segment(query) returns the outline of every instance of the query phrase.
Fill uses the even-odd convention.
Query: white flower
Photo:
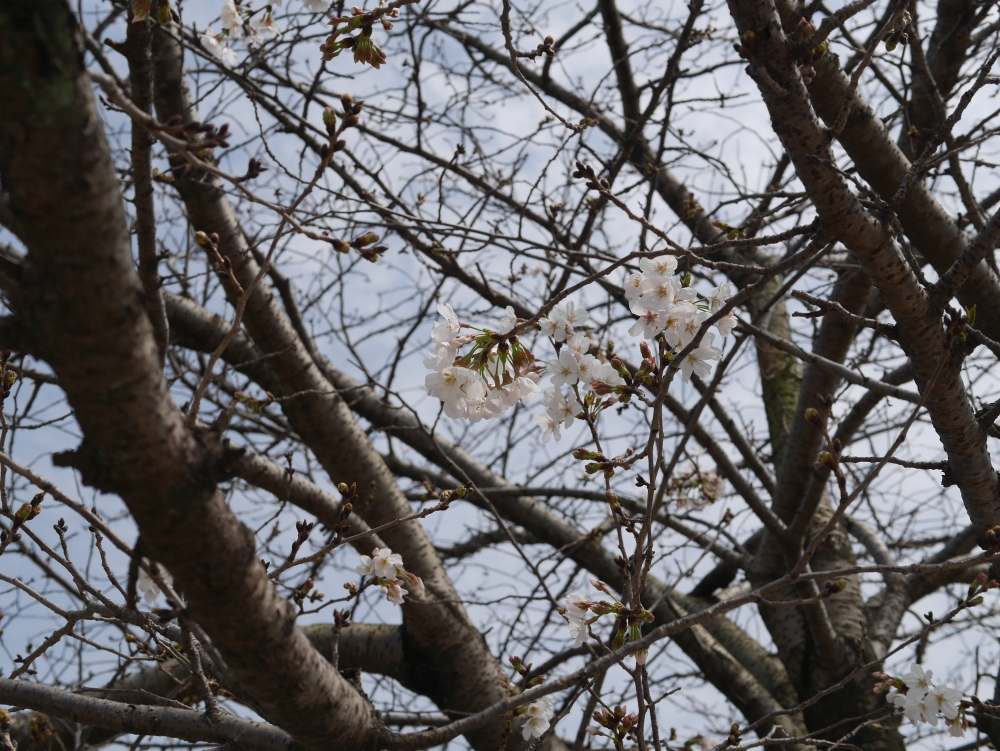
[[[517,317],[512,306],[506,306],[506,316],[499,322],[497,331],[502,334],[505,334],[511,331],[517,324]]]
[[[324,12],[328,10],[331,4],[332,0],[303,0],[303,4],[307,11],[316,13],[319,12]]]
[[[727,281],[717,287],[713,288],[707,298],[710,308],[711,313],[718,312],[735,292],[735,288],[733,284]]]
[[[243,19],[240,7],[232,0],[224,0],[220,14],[222,26],[224,30],[229,32],[230,39],[239,39],[243,37]]]
[[[362,564],[355,568],[359,575],[373,575],[380,579],[392,580],[396,578],[398,571],[402,569],[403,565],[402,557],[398,554],[393,554],[390,548],[375,548],[371,557],[363,555],[360,558]]]
[[[948,725],[950,735],[954,737],[964,737],[967,729],[967,723],[964,719],[956,718],[952,720],[948,720],[946,724]]]
[[[730,311],[727,315],[718,320],[715,324],[721,336],[724,338],[728,337],[734,329],[737,323],[737,319],[733,311]]]
[[[527,401],[531,401],[540,390],[535,380],[529,376],[519,376],[512,383],[502,386],[502,395],[501,400],[504,405],[508,407],[512,407],[522,400]]]
[[[936,714],[939,710],[946,720],[953,720],[958,717],[958,704],[962,698],[962,693],[953,688],[943,685],[934,687],[924,698],[925,716],[932,725],[936,726],[937,722]]]
[[[565,601],[566,614],[564,614],[566,618],[572,622],[584,619],[587,615],[590,603],[586,596],[577,592],[568,594]]]
[[[611,387],[623,385],[625,381],[610,363],[599,363],[595,368],[592,384],[602,383]]]
[[[639,296],[642,292],[642,284],[644,280],[643,274],[639,273],[634,273],[627,276],[624,285],[625,296],[629,301]]]
[[[402,605],[406,595],[401,586],[401,582],[397,579],[393,579],[380,587],[380,591],[384,594],[389,602],[393,604]]]
[[[573,351],[582,354],[586,353],[597,341],[596,337],[590,332],[577,332],[567,338],[566,343],[567,347]]]
[[[689,319],[693,318],[697,313],[697,309],[689,302],[682,302],[669,308],[666,313],[666,319],[664,329],[664,338],[671,347],[675,347],[681,342],[684,330]]]
[[[711,369],[709,362],[721,357],[721,350],[713,346],[714,334],[708,332],[704,337],[699,347],[695,348],[685,357],[680,366],[685,382],[689,382],[693,373],[703,379],[710,375]]]
[[[222,49],[219,55],[219,59],[225,64],[231,66],[237,62],[238,58],[237,54],[230,46],[226,45]]]
[[[145,601],[149,604],[154,603],[161,593],[160,588],[147,572],[146,570],[140,567],[138,573],[137,582],[137,586],[142,594]]]
[[[646,307],[667,311],[673,306],[679,294],[680,284],[676,277],[666,277],[656,276],[645,280],[642,284],[642,293],[639,298]]]
[[[535,416],[535,421],[543,430],[541,439],[544,444],[554,438],[556,442],[560,441],[562,436],[559,425],[552,417],[547,414],[540,414]]]
[[[249,25],[250,29],[250,33],[247,38],[247,43],[253,46],[261,44],[267,40],[278,36],[279,32],[276,21],[271,13],[266,11],[258,13],[251,18]]]
[[[588,314],[584,309],[576,309],[574,302],[570,301],[564,306],[554,306],[547,316],[539,320],[539,328],[545,336],[550,336],[557,342],[565,341],[568,336],[572,335],[574,326],[581,326],[586,322]]]
[[[432,338],[435,342],[444,343],[453,341],[459,336],[461,329],[461,324],[459,318],[450,305],[440,304],[437,307],[438,312],[445,318],[445,321],[436,323],[432,333]]]
[[[574,418],[582,414],[583,409],[575,395],[571,394],[569,398],[564,397],[561,391],[556,386],[551,386],[545,390],[544,404],[547,414],[558,424],[568,427],[572,424]]]
[[[223,48],[223,46],[217,37],[213,35],[211,28],[210,26],[200,38],[202,46],[212,55],[218,58]]]
[[[908,673],[902,676],[903,681],[909,690],[907,696],[913,694],[918,695],[922,699],[933,686],[932,679],[933,671],[924,669],[920,664],[912,663]]]
[[[442,344],[437,349],[432,355],[424,360],[424,364],[428,369],[439,372],[448,367],[452,366],[457,355],[460,345],[455,341]]]
[[[596,377],[598,367],[600,363],[594,355],[583,355],[580,359],[578,365],[578,376],[580,381],[584,384],[589,385]]]
[[[425,378],[425,385],[430,395],[435,396],[442,401],[445,412],[449,417],[456,418],[467,416],[469,409],[469,404],[478,402],[486,398],[487,390],[482,378],[479,374],[466,368],[454,367],[446,367],[439,371],[430,373]]]
[[[647,339],[653,339],[664,329],[667,319],[667,313],[655,307],[651,307],[645,304],[643,298],[635,298],[630,303],[630,309],[639,318],[629,330],[629,334],[633,336],[641,335]]]
[[[577,309],[572,301],[566,303],[564,316],[570,331],[575,327],[579,327],[584,325],[588,318],[588,314],[586,310],[581,308]]]
[[[674,274],[677,268],[678,263],[676,257],[668,255],[664,255],[656,258],[641,258],[639,264],[641,269],[648,278],[655,277],[668,277]]]
[[[522,730],[523,739],[527,741],[533,738],[539,738],[547,731],[550,726],[550,722],[547,718],[540,716],[531,716],[529,715],[524,724]]]
[[[681,347],[684,347],[692,341],[700,329],[702,324],[707,317],[707,314],[703,312],[696,312],[695,315],[687,317],[680,329],[679,335],[680,337],[679,343]]]
[[[564,347],[560,352],[557,359],[546,363],[548,371],[551,376],[551,381],[554,386],[571,385],[577,383],[579,376],[579,364],[577,358],[569,348]]]
[[[924,714],[926,708],[923,703],[923,697],[918,694],[909,693],[897,697],[897,706],[902,706],[904,710],[904,715],[910,720],[912,724],[917,725],[921,720],[926,721]]]

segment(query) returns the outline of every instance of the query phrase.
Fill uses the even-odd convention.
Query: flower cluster
[[[631,311],[639,318],[629,331],[631,335],[654,339],[660,336],[673,351],[678,351],[690,344],[708,317],[722,309],[736,289],[727,281],[714,289],[700,301],[698,293],[676,274],[677,260],[672,256],[661,256],[653,259],[645,258],[640,260],[640,271],[627,277],[624,287]],[[721,356],[721,351],[713,345],[715,335],[710,332],[704,335],[699,346],[686,355],[679,367],[686,382],[694,374],[705,379],[711,372],[710,362]],[[724,339],[731,333],[737,321],[731,311],[714,324]]]
[[[885,693],[889,703],[902,709],[904,715],[915,725],[923,721],[937,727],[939,714],[943,717],[951,735],[957,737],[963,737],[968,726],[965,710],[961,705],[962,693],[956,689],[943,685],[934,685],[932,681],[932,671],[913,663],[909,672],[898,679],[881,672],[872,673],[879,680],[874,689],[875,693]]]
[[[224,0],[220,14],[222,32],[216,36],[210,26],[201,37],[202,46],[211,54],[225,64],[232,65],[236,63],[237,56],[231,45],[232,41],[243,40],[249,48],[257,47],[280,33],[271,8],[282,6],[284,0],[272,0],[262,8],[255,11],[245,9],[233,0]],[[329,8],[333,0],[302,0],[305,9],[310,12],[326,12]]]
[[[527,741],[532,739],[541,737],[550,727],[550,721],[554,714],[554,701],[551,695],[546,695],[528,705],[524,709],[525,720],[522,730],[523,739]]]
[[[361,555],[361,565],[356,567],[357,573],[363,576],[373,575],[380,586],[381,591],[390,603],[401,605],[406,595],[402,588],[404,581],[411,590],[418,593],[424,591],[424,585],[421,578],[404,570],[402,557],[398,554],[393,553],[390,548],[375,548],[371,556]]]
[[[589,627],[604,615],[614,614],[618,622],[618,629],[611,646],[614,650],[629,642],[641,640],[641,623],[652,623],[653,614],[641,607],[638,612],[631,611],[613,596],[607,584],[597,579],[590,579],[592,586],[611,597],[612,601],[590,601],[585,595],[575,592],[567,595],[564,608],[559,609],[568,622],[569,634],[574,640],[574,647],[582,646],[589,637]],[[645,664],[647,653],[645,650],[635,653],[637,665]]]
[[[425,377],[425,385],[429,393],[441,400],[446,415],[453,418],[464,418],[472,422],[496,417],[519,402],[531,400],[540,392],[538,368],[534,356],[514,337],[505,337],[518,324],[513,308],[507,307],[505,316],[494,329],[476,327],[461,321],[450,305],[438,305],[438,311],[445,319],[435,325],[431,335],[437,349],[423,362],[432,372]],[[466,345],[473,345],[465,354],[459,354]],[[463,329],[480,332],[476,334],[463,334]]]
[[[621,748],[626,737],[638,724],[638,719],[635,714],[627,712],[627,708],[623,705],[618,705],[612,710],[605,708],[599,709],[593,713],[592,718],[597,724],[609,732],[603,732],[595,726],[588,726],[587,731],[590,735],[610,738],[614,741],[617,748]]]
[[[507,733],[511,728],[511,720],[516,715],[525,717],[522,727],[522,733],[524,740],[528,741],[532,739],[541,737],[550,727],[550,721],[554,714],[554,701],[551,695],[546,695],[531,703],[520,707],[508,714],[507,723]],[[524,681],[523,690],[532,688],[544,682],[546,677],[540,675],[529,677],[532,665],[523,663],[520,657],[511,654],[508,659],[514,668]],[[522,688],[517,686],[506,673],[502,673],[499,682],[502,689],[510,696],[514,696],[522,692]]]

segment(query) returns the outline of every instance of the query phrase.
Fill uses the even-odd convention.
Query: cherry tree
[[[166,0],[11,0],[0,5],[0,602],[0,745],[5,749],[164,748],[319,749],[675,749],[974,748],[1000,744],[1000,654],[996,646],[1000,484],[989,450],[999,434],[1000,281],[995,89],[1000,17],[993,2],[729,0],[725,3],[396,0],[356,8],[325,0],[193,4]]]

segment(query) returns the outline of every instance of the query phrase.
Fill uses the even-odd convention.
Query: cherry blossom
[[[637,298],[642,292],[642,284],[644,280],[643,274],[639,273],[633,273],[627,277],[624,284],[624,288],[626,299],[631,300]]]
[[[630,310],[639,317],[635,324],[628,331],[633,337],[641,334],[644,338],[652,340],[663,331],[667,320],[667,313],[656,307],[651,307],[645,303],[644,297],[631,300]]]
[[[727,315],[718,320],[715,324],[721,336],[724,338],[728,337],[734,329],[737,323],[737,319],[732,310]]]
[[[269,39],[276,37],[280,33],[276,22],[271,12],[266,11],[255,14],[251,19],[249,25],[249,33],[247,37],[247,43],[251,46],[256,46],[262,44]]]
[[[567,338],[566,345],[571,350],[580,354],[584,354],[593,346],[598,343],[596,337],[590,332],[578,332]]]
[[[579,361],[573,351],[567,348],[562,348],[557,359],[547,363],[547,370],[551,377],[551,382],[553,386],[573,385],[579,380]]]
[[[550,720],[554,713],[552,697],[547,695],[528,705],[525,709],[526,720],[522,728],[523,740],[529,740],[540,737],[550,728]]]
[[[721,350],[713,346],[714,334],[709,331],[704,337],[700,345],[685,356],[680,365],[680,369],[684,378],[685,382],[689,382],[693,374],[703,379],[708,377],[711,373],[710,361],[717,359],[721,356]]]
[[[324,12],[328,10],[331,4],[332,0],[303,0],[303,4],[307,11],[316,13],[319,12]]]
[[[232,0],[224,0],[222,7],[220,16],[222,27],[228,34],[230,39],[240,39],[244,36],[242,9]]]
[[[373,574],[380,579],[395,579],[399,570],[403,569],[403,560],[399,554],[395,554],[388,548],[375,548],[371,556],[361,556],[361,564],[356,569],[357,573],[363,575]]]
[[[557,424],[561,424],[565,427],[569,427],[577,416],[582,414],[583,408],[576,396],[571,394],[568,400],[556,386],[551,386],[545,390],[544,403],[548,416]]]
[[[517,324],[517,317],[512,306],[507,306],[505,316],[498,325],[497,332],[504,334],[509,333]]]
[[[384,594],[389,602],[393,604],[402,605],[406,594],[402,589],[400,580],[394,579],[388,581],[380,587],[380,591]]]
[[[669,277],[675,273],[678,263],[676,257],[668,255],[664,255],[656,258],[642,258],[639,262],[640,268],[647,278],[660,277]]]
[[[717,287],[713,288],[707,297],[710,313],[718,312],[735,292],[735,287],[732,283],[727,281]]]
[[[435,342],[446,343],[454,341],[459,335],[461,331],[461,324],[459,318],[450,305],[440,303],[437,307],[438,312],[446,319],[436,324],[432,332],[432,338]]]
[[[149,604],[153,604],[162,592],[159,587],[146,570],[140,567],[138,573],[136,584],[144,599]]]
[[[560,441],[562,437],[559,424],[549,414],[540,414],[535,416],[535,421],[543,430],[541,437],[542,443],[546,443],[554,438],[556,442]]]

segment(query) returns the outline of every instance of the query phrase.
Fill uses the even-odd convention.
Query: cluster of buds
[[[723,487],[723,481],[720,476],[712,472],[704,472],[694,464],[686,471],[677,471],[671,478],[667,490],[670,495],[676,498],[678,506],[683,507],[688,506],[695,509],[700,509],[712,504],[717,501]]]
[[[180,18],[170,5],[169,0],[157,0],[156,19],[160,24],[165,25],[174,22],[180,24]],[[137,23],[147,21],[150,17],[152,6],[152,0],[132,0],[131,6],[132,12],[132,22]]]
[[[4,402],[10,395],[12,389],[18,378],[17,372],[8,366],[9,361],[13,353],[9,348],[0,352],[0,385],[0,408],[2,408]]]
[[[700,214],[704,212],[703,208],[695,198],[691,197],[684,200],[682,204],[682,214],[681,218],[686,221],[694,219]]]
[[[599,709],[593,713],[592,718],[599,726],[608,732],[604,732],[593,725],[587,728],[587,732],[592,735],[610,738],[615,742],[616,747],[621,748],[624,741],[629,734],[638,724],[638,717],[633,713],[627,713],[627,708],[623,705],[617,705],[611,710],[604,708]]]
[[[740,37],[740,41],[733,43],[734,49],[742,59],[748,59],[752,48],[756,40],[756,35],[754,29],[747,29]]]
[[[235,276],[231,262],[228,256],[223,256],[219,250],[220,236],[216,233],[208,234],[198,229],[194,235],[196,244],[206,249],[212,262],[213,267],[217,274],[227,279],[237,295],[242,295],[243,288]]]
[[[41,511],[40,505],[44,498],[46,492],[41,492],[33,497],[31,501],[23,504],[14,514],[12,526],[10,531],[0,530],[0,555],[11,542],[16,542],[21,539],[20,528],[25,525],[29,521],[37,517]]]
[[[559,612],[567,620],[570,635],[574,640],[576,646],[584,644],[589,636],[589,627],[605,615],[614,615],[617,622],[616,634],[611,645],[612,649],[618,649],[627,643],[642,640],[641,624],[654,622],[653,614],[641,606],[636,609],[628,608],[615,597],[606,583],[593,577],[590,582],[593,587],[612,599],[606,600],[592,601],[580,593],[572,593],[566,597],[565,606],[559,608]],[[634,654],[638,665],[645,664],[647,652],[643,650]]]
[[[986,572],[980,572],[969,586],[965,604],[968,607],[979,606],[983,601],[983,594],[988,591],[997,588],[1000,584],[989,576]]]
[[[728,239],[746,239],[746,230],[742,227],[735,227],[719,220],[713,220],[711,224],[721,231],[726,233]]]
[[[517,52],[517,57],[530,59],[532,60],[542,55],[550,57],[554,57],[555,51],[553,47],[554,41],[553,36],[546,36],[542,43],[538,44],[535,49],[527,53],[521,52]]]
[[[258,399],[250,396],[241,391],[234,392],[234,403],[238,402],[248,407],[255,414],[261,414],[265,408],[274,402],[275,398],[271,392],[265,391],[266,399]]]
[[[307,599],[311,602],[316,602],[322,600],[324,596],[321,592],[315,589],[313,579],[309,576],[300,588],[293,590],[291,598],[294,603],[301,608]]]
[[[803,52],[803,63],[807,66],[816,61],[826,53],[829,47],[829,43],[825,40]],[[811,21],[805,18],[800,18],[796,32],[799,41],[804,42],[810,39],[816,32],[816,27]]]
[[[388,250],[388,247],[384,245],[375,245],[380,239],[379,234],[369,231],[349,242],[337,239],[329,240],[335,251],[346,254],[352,249],[357,250],[364,259],[374,264],[382,254]]]
[[[894,51],[899,44],[905,45],[908,43],[908,34],[906,30],[911,21],[911,17],[907,10],[897,17],[893,28],[887,36],[885,40],[885,46],[887,51]]]
[[[642,340],[639,346],[642,359],[640,362],[639,367],[632,380],[635,384],[642,384],[657,389],[659,381],[659,369],[655,358],[647,342]]]
[[[634,450],[629,446],[623,455],[617,456],[609,459],[602,452],[590,450],[582,447],[572,451],[572,457],[580,461],[588,461],[583,470],[588,474],[595,474],[601,471],[608,480],[615,475],[615,469],[619,467],[627,471],[632,467]]]
[[[334,29],[320,48],[325,62],[338,56],[343,50],[352,50],[355,63],[368,64],[377,69],[386,62],[386,55],[374,42],[371,37],[375,22],[380,22],[384,30],[389,31],[394,27],[390,20],[399,17],[400,11],[398,6],[390,10],[384,7],[384,0],[380,0],[379,5],[374,11],[366,12],[358,7],[353,7],[350,15],[331,18],[329,23]],[[342,36],[358,30],[358,36]]]

